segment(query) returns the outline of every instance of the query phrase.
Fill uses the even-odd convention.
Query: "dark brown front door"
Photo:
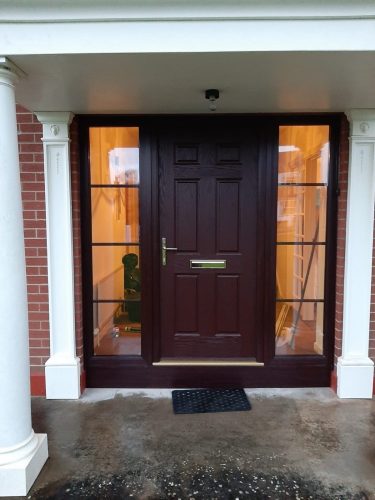
[[[80,116],[82,208],[82,248],[85,369],[88,387],[296,387],[329,385],[332,368],[335,294],[335,260],[336,190],[339,126],[340,116],[234,116],[212,114],[208,116]],[[140,263],[131,279],[141,290],[124,290],[126,265],[123,260],[127,254],[137,254]],[[126,163],[121,184],[111,177],[118,170],[108,160],[116,153],[122,154]],[[106,210],[99,227],[93,213],[99,193]],[[311,286],[301,293],[303,275],[312,277],[325,287]],[[131,293],[141,304],[140,315],[126,305]],[[139,147],[139,176],[128,175],[134,168],[134,149]],[[166,252],[166,263],[162,264],[161,241],[164,237],[167,247],[178,248]],[[104,351],[104,335],[113,347],[124,346],[122,351]],[[110,278],[103,270],[110,263],[119,279]],[[311,234],[319,218],[319,240],[315,244]],[[90,144],[100,144],[102,154],[90,154]],[[330,142],[327,149],[327,131],[314,128],[329,125]],[[302,138],[308,132],[317,148],[311,150],[311,141]],[[307,170],[313,168],[317,178],[307,177]],[[325,273],[311,272],[319,264]],[[101,164],[102,176],[98,175],[96,162]],[[115,234],[114,227],[119,228],[121,236],[112,238]],[[315,255],[310,265],[305,255]],[[106,238],[100,236],[96,227],[101,228]],[[106,140],[94,139],[99,132]],[[131,209],[139,199],[138,211]],[[323,331],[323,347],[318,343]],[[329,176],[320,181],[317,174]],[[306,208],[309,198],[313,204]]]
[[[248,126],[235,125],[228,120],[199,126],[199,122],[163,129],[159,137],[159,176],[160,244],[163,237],[167,247],[178,249],[165,251],[166,261],[161,263],[160,297],[161,317],[161,360],[175,359],[188,360],[256,360],[257,237],[258,185],[258,142],[255,130]]]

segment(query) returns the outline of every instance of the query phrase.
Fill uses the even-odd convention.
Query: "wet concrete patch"
[[[28,496],[32,500],[70,498],[103,499],[130,498],[141,499],[242,499],[307,499],[326,500],[375,499],[374,415],[375,405],[372,401],[341,402],[332,396],[321,401],[317,398],[283,397],[280,393],[271,398],[254,393],[251,398],[253,408],[251,412],[242,412],[174,416],[170,399],[154,399],[138,395],[126,396],[114,393],[112,398],[88,402],[33,400],[33,423],[35,432],[48,432],[50,458]]]
[[[286,499],[305,500],[369,500],[373,498],[371,493],[363,491],[351,491],[342,485],[324,485],[319,479],[306,479],[290,473],[270,475],[266,473],[243,470],[231,464],[218,470],[209,466],[203,467],[190,464],[188,468],[181,469],[177,466],[166,471],[150,470],[139,468],[126,473],[103,477],[92,476],[85,479],[62,483],[51,484],[29,496],[30,500],[88,499],[161,499],[218,500],[263,499],[282,500]]]

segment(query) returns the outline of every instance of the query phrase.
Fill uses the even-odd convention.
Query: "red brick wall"
[[[77,349],[77,355],[83,360],[83,330],[82,307],[82,278],[81,255],[81,238],[80,215],[80,179],[79,156],[78,127],[75,119],[70,126],[71,148],[71,175],[72,197],[73,240],[74,270],[75,302],[76,345]]]
[[[17,115],[22,197],[23,202],[25,246],[29,317],[29,334],[31,384],[32,394],[45,394],[44,371],[44,365],[50,354],[49,343],[48,285],[47,258],[45,192],[42,134],[42,126],[33,114],[18,104],[17,109]],[[74,121],[71,126],[72,204],[74,248],[74,274],[75,290],[77,355],[83,358],[81,278],[80,212],[79,199],[79,173],[77,125]]]
[[[372,302],[371,306],[370,327],[370,344],[369,355],[371,359],[375,362],[375,226],[374,229],[374,233],[373,254],[372,277],[371,302]],[[374,392],[375,390],[375,384],[374,386]]]
[[[337,358],[341,355],[342,343],[343,313],[343,299],[344,277],[345,248],[346,232],[346,220],[347,198],[348,176],[349,142],[349,124],[346,118],[343,116],[341,123],[340,149],[339,172],[339,183],[340,195],[338,199],[337,239],[337,253],[336,276],[336,307],[335,330],[335,347],[334,354],[336,367],[337,362]]]
[[[24,221],[25,246],[28,300],[29,313],[30,357],[31,373],[37,380],[37,376],[44,376],[43,366],[49,356],[49,328],[47,268],[45,193],[44,182],[43,147],[41,140],[42,134],[42,126],[37,120],[35,116],[20,106],[17,106],[18,135]]]
[[[45,206],[42,134],[42,127],[33,114],[17,105],[17,115],[19,131],[19,144],[25,238],[27,282],[29,306],[30,358],[33,393],[43,393],[44,377],[44,365],[49,356],[49,329],[46,236],[46,219]],[[342,339],[344,266],[348,167],[349,145],[348,141],[349,125],[344,116],[342,120],[340,147],[340,165],[339,178],[340,196],[338,200],[338,214],[337,229],[338,233],[337,252],[337,278],[335,332],[335,366],[341,353]],[[74,266],[75,299],[76,307],[75,317],[76,325],[77,355],[83,358],[82,290],[80,223],[80,183],[78,149],[78,135],[77,124],[74,120],[70,128],[71,137],[72,214],[73,222]],[[373,276],[370,351],[371,358],[375,360],[375,237],[374,240],[374,255]]]

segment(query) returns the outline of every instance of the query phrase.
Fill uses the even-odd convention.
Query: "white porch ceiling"
[[[323,112],[342,111],[352,108],[375,108],[375,52],[253,52],[227,53],[127,54],[15,55],[10,58],[28,75],[17,85],[16,96],[19,103],[34,111],[70,111],[77,113],[200,113],[210,112],[203,93],[206,88],[218,88],[221,94],[217,109],[218,113],[273,112]]]

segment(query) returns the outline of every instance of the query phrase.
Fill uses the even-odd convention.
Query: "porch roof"
[[[0,45],[3,55],[8,57],[26,73],[17,88],[17,101],[32,110],[72,111],[76,113],[203,113],[209,111],[203,93],[204,89],[214,87],[222,91],[217,112],[309,112],[339,111],[350,108],[373,108],[375,100],[375,3],[371,0],[354,1],[348,0],[283,0],[219,1],[193,0],[188,3],[176,0],[129,0],[122,2],[115,0],[93,0],[89,6],[85,0],[54,2],[43,0],[0,0]]]
[[[358,52],[354,54],[334,52],[297,52],[293,53],[255,52],[249,53],[162,54],[123,54],[48,55],[16,56],[11,59],[26,72],[27,77],[20,80],[16,90],[17,101],[33,111],[70,111],[81,113],[209,113],[208,104],[204,96],[204,89],[217,87],[220,91],[217,113],[284,112],[324,112],[341,111],[352,108],[373,108],[375,104],[375,54],[371,52]]]

